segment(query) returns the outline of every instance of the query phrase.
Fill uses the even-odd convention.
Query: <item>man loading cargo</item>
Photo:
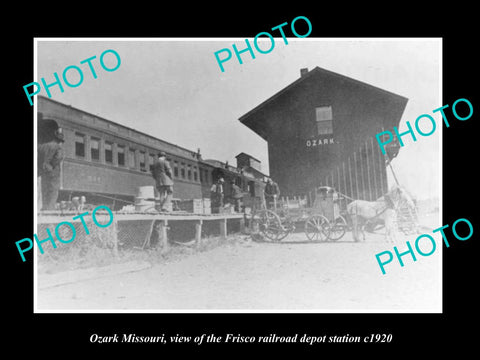
[[[173,190],[173,186],[172,171],[169,163],[166,159],[166,154],[162,150],[158,155],[158,159],[154,163],[151,171],[156,183],[156,189],[159,194],[160,200],[159,206],[159,210],[163,212],[169,212],[171,209],[171,205]]]
[[[234,208],[235,212],[240,212],[241,210],[242,205],[242,201],[244,194],[241,188],[237,185],[236,184],[234,179],[232,179],[231,182],[231,194],[230,196],[234,205]]]
[[[221,176],[217,181],[216,183],[212,184],[212,186],[210,190],[211,192],[211,202],[212,212],[214,213],[218,213],[220,209],[224,206],[224,180]]]

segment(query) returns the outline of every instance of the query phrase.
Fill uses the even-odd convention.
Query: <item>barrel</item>
[[[155,206],[155,196],[154,187],[152,186],[142,186],[137,188],[137,190],[135,200],[135,210],[138,211],[144,211]]]
[[[137,190],[136,198],[147,199],[155,199],[154,186],[140,186],[142,187],[138,187]]]

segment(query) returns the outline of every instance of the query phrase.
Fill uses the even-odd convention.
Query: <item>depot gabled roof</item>
[[[248,112],[240,117],[238,120],[264,138],[266,137],[255,124],[255,114],[280,96],[292,90],[307,79],[321,75],[327,75],[343,81],[362,86],[366,88],[397,99],[402,100],[406,103],[408,98],[399,95],[366,83],[322,68],[317,66],[311,70],[305,73],[299,78],[264,101]]]

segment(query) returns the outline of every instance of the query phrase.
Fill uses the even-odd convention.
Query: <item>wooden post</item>
[[[243,214],[245,215],[241,218],[239,220],[240,229],[239,229],[241,234],[244,234],[245,232],[245,226],[246,218],[246,214]]]
[[[151,223],[149,230],[146,235],[146,237],[143,244],[142,249],[142,250],[146,248],[146,247],[150,248],[151,244],[150,240],[153,232],[155,221],[156,220],[152,220]]]
[[[169,250],[168,238],[167,233],[168,224],[168,220],[161,220],[160,223],[159,228],[159,232],[161,239],[162,244],[161,248],[162,248],[161,252],[164,253],[168,252]]]
[[[111,230],[113,239],[113,254],[115,259],[118,259],[119,256],[118,251],[118,227],[117,220],[114,219],[113,222],[112,226],[113,225]]]
[[[195,243],[197,251],[201,246],[201,236],[203,220],[197,220],[199,221],[195,223]]]
[[[227,220],[225,217],[224,219],[220,219],[220,235],[222,239],[226,239],[227,235]]]

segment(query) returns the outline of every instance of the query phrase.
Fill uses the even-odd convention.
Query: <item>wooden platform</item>
[[[243,232],[245,227],[245,217],[243,213],[207,214],[197,214],[182,212],[156,213],[135,213],[113,212],[113,221],[111,225],[114,230],[114,251],[117,255],[118,247],[118,222],[123,221],[150,221],[149,225],[149,230],[141,248],[144,249],[150,246],[150,239],[155,228],[159,236],[159,242],[162,252],[167,252],[169,247],[168,238],[168,223],[174,221],[190,221],[194,222],[195,228],[195,247],[200,247],[201,243],[202,225],[204,221],[219,221],[220,236],[225,239],[227,235],[227,221],[233,219],[238,219],[240,222],[240,231]],[[80,217],[73,219],[79,215],[74,211],[67,212],[49,211],[37,215],[37,224],[57,224],[63,222],[69,222],[73,223],[83,221]],[[106,223],[111,219],[107,211],[96,211],[96,220],[101,223]],[[90,221],[91,217],[90,211],[89,214],[84,216],[84,220]]]
[[[227,219],[240,219],[244,217],[244,213],[222,214],[198,214],[183,212],[155,213],[131,213],[113,212],[114,217],[114,221],[143,220],[203,220],[207,221]],[[80,218],[73,220],[79,213],[72,211],[61,213],[57,211],[50,211],[48,212],[43,212],[37,215],[37,224],[41,224],[58,223],[63,221],[76,222],[82,221]],[[107,216],[108,213],[103,211],[98,211],[95,217]],[[89,215],[85,215],[85,218],[91,217],[91,213],[89,211]]]

